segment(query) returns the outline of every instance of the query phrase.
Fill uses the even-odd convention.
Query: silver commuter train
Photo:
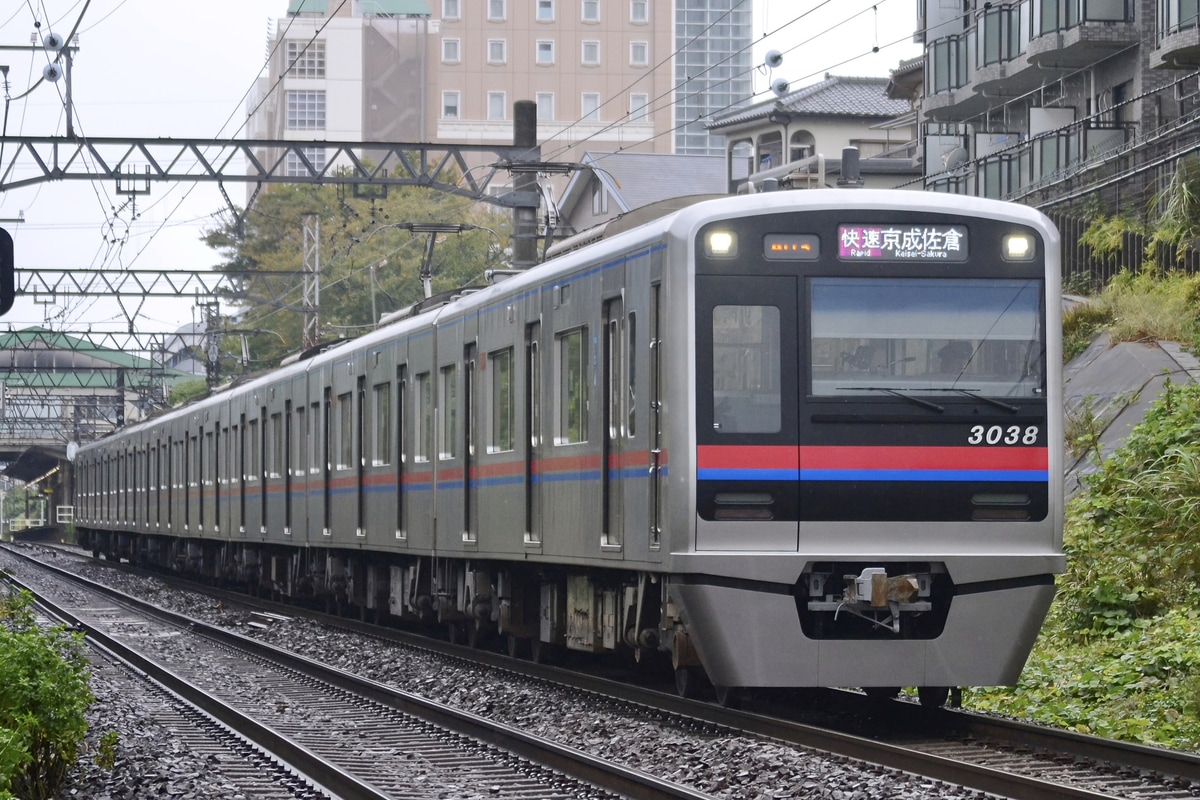
[[[80,448],[75,461],[77,529],[94,551],[379,616],[444,625],[454,638],[498,634],[538,659],[553,645],[584,651],[664,651],[670,655],[681,693],[692,693],[706,676],[724,699],[743,687],[856,686],[875,691],[917,686],[925,703],[941,704],[949,687],[1015,683],[1054,595],[1054,575],[1063,571],[1059,241],[1052,223],[1033,209],[1007,203],[927,193],[844,189],[777,192],[704,201],[564,254],[521,274],[408,315],[376,331]]]

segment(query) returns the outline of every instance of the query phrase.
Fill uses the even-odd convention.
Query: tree
[[[303,290],[304,215],[315,214],[319,220],[320,316],[322,340],[351,337],[372,329],[378,316],[410,305],[424,298],[418,275],[428,236],[401,228],[404,223],[458,223],[475,227],[460,234],[440,235],[433,256],[434,292],[481,284],[485,270],[501,266],[511,220],[463,198],[417,187],[403,187],[375,200],[346,197],[340,188],[314,185],[282,185],[262,194],[246,217],[243,237],[231,219],[205,234],[204,241],[224,258],[217,269],[230,276],[234,290],[226,299],[240,311],[233,329],[242,333],[224,337],[221,373],[230,373],[229,362],[242,362],[242,335],[247,337],[250,371],[272,367],[283,357],[300,349],[304,325]]]

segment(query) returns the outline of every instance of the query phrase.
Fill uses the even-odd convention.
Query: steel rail
[[[53,565],[34,560],[6,546],[7,551],[59,576],[121,602],[143,613],[174,624],[188,627],[193,632],[343,690],[369,699],[438,727],[495,747],[618,795],[643,800],[716,800],[712,795],[661,779],[642,771],[621,766],[494,721],[361,677],[222,628],[156,606]],[[290,760],[292,748],[297,751],[297,759],[312,753],[264,728],[277,740]],[[368,800],[388,797],[367,786],[362,794],[355,788],[343,795]],[[115,641],[88,625],[80,623],[89,636]],[[324,783],[325,776],[319,760],[310,767]],[[221,703],[205,693],[193,689],[209,702]],[[234,720],[245,718],[238,712],[229,708]],[[153,663],[137,655],[138,662]],[[330,778],[336,790],[336,774]],[[273,742],[268,749],[278,753]]]

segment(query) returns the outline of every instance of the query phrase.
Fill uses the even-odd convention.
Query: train
[[[955,687],[1015,684],[1055,594],[1055,575],[1063,571],[1060,241],[1052,222],[1035,209],[1001,201],[912,191],[829,188],[700,199],[638,225],[616,225],[526,270],[475,289],[432,298],[372,331],[77,448],[73,463],[77,539],[94,552],[389,622],[436,626],[451,638],[541,660],[556,649],[668,659],[680,694],[715,691],[722,703],[767,687],[855,687],[883,697],[912,686],[923,704],[941,705]]]

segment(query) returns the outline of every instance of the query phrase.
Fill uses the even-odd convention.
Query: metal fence
[[[1161,274],[1171,271],[1183,271],[1189,274],[1200,274],[1200,249],[1194,248],[1158,247],[1152,261],[1146,255],[1146,237],[1139,233],[1125,231],[1119,252],[1096,257],[1090,247],[1081,243],[1081,237],[1088,227],[1088,221],[1082,218],[1059,214],[1049,214],[1058,227],[1062,238],[1062,276],[1065,290],[1080,293],[1097,291],[1105,286],[1115,275],[1125,269],[1136,274],[1150,267]]]

